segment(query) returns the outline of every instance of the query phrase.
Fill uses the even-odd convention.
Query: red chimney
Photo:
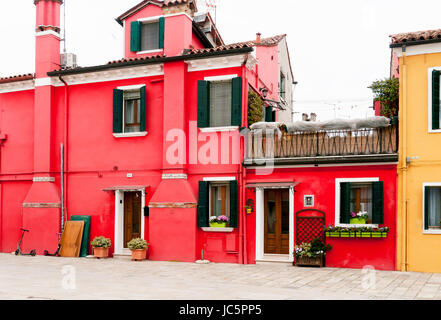
[[[261,43],[261,33],[257,33],[256,36],[256,43],[259,44]]]

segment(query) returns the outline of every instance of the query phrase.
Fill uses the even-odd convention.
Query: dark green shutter
[[[140,131],[143,132],[147,131],[146,124],[146,111],[147,107],[146,98],[146,87],[144,86],[145,87],[141,87],[140,92]]]
[[[273,111],[272,114],[272,121],[275,122],[276,122],[276,111]]]
[[[208,227],[209,225],[209,182],[201,181],[199,183],[199,190],[198,211],[198,227]]]
[[[242,77],[232,78],[232,98],[231,119],[231,125],[234,126],[241,126],[242,122]]]
[[[237,228],[238,224],[238,186],[237,181],[230,181],[230,227],[233,228]]]
[[[113,132],[116,133],[122,133],[123,129],[123,98],[123,92],[122,90],[114,89],[113,92]]]
[[[198,105],[198,112],[197,116],[198,128],[206,128],[210,126],[210,120],[209,122],[210,117],[209,98],[209,82],[200,80],[199,82],[198,80],[198,91],[197,95],[198,99],[197,103]]]
[[[440,129],[440,120],[439,122],[440,114],[440,78],[441,72],[437,70],[433,70],[432,75],[432,130],[435,130]]]
[[[373,207],[372,211],[373,219],[373,224],[384,224],[384,183],[380,181],[381,182],[374,182],[372,185],[372,197],[373,197],[372,201]]]
[[[131,24],[131,43],[130,50],[133,52],[141,51],[141,29],[142,23],[138,21],[133,21]]]
[[[159,48],[162,49],[164,48],[164,39],[165,23],[165,19],[164,17],[160,17],[159,20]]]
[[[350,222],[350,199],[351,187],[351,183],[341,183],[340,186],[340,223],[347,224],[351,223]]]
[[[429,209],[430,187],[425,187],[424,190],[424,226],[425,230],[428,230],[429,228]]]
[[[272,107],[270,106],[265,108],[265,122],[273,122],[273,114]]]

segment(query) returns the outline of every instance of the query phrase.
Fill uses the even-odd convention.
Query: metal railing
[[[247,154],[246,159],[270,159],[291,158],[344,156],[383,155],[397,154],[398,150],[397,125],[396,124],[387,127],[352,130],[333,130],[313,132],[297,132],[276,134],[277,132],[261,130],[251,131],[248,133],[247,146]]]

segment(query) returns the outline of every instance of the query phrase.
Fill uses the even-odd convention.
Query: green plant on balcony
[[[248,95],[248,125],[250,126],[255,123],[260,122],[263,120],[264,112],[263,106],[263,102],[261,98],[254,90],[250,89]]]
[[[372,83],[369,87],[373,92],[375,99],[381,103],[381,115],[390,118],[397,115],[399,100],[399,80],[393,77],[391,78],[386,78],[382,80],[377,80]]]

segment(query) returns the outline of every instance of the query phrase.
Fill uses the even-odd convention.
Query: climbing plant
[[[263,120],[264,113],[263,106],[263,102],[259,95],[253,90],[250,87],[248,95],[248,125],[250,126],[255,123],[260,122]]]
[[[391,78],[386,78],[382,80],[378,80],[373,82],[369,88],[373,91],[374,97],[376,100],[380,101],[381,105],[381,115],[390,118],[397,115],[399,100],[399,80],[393,77]]]

